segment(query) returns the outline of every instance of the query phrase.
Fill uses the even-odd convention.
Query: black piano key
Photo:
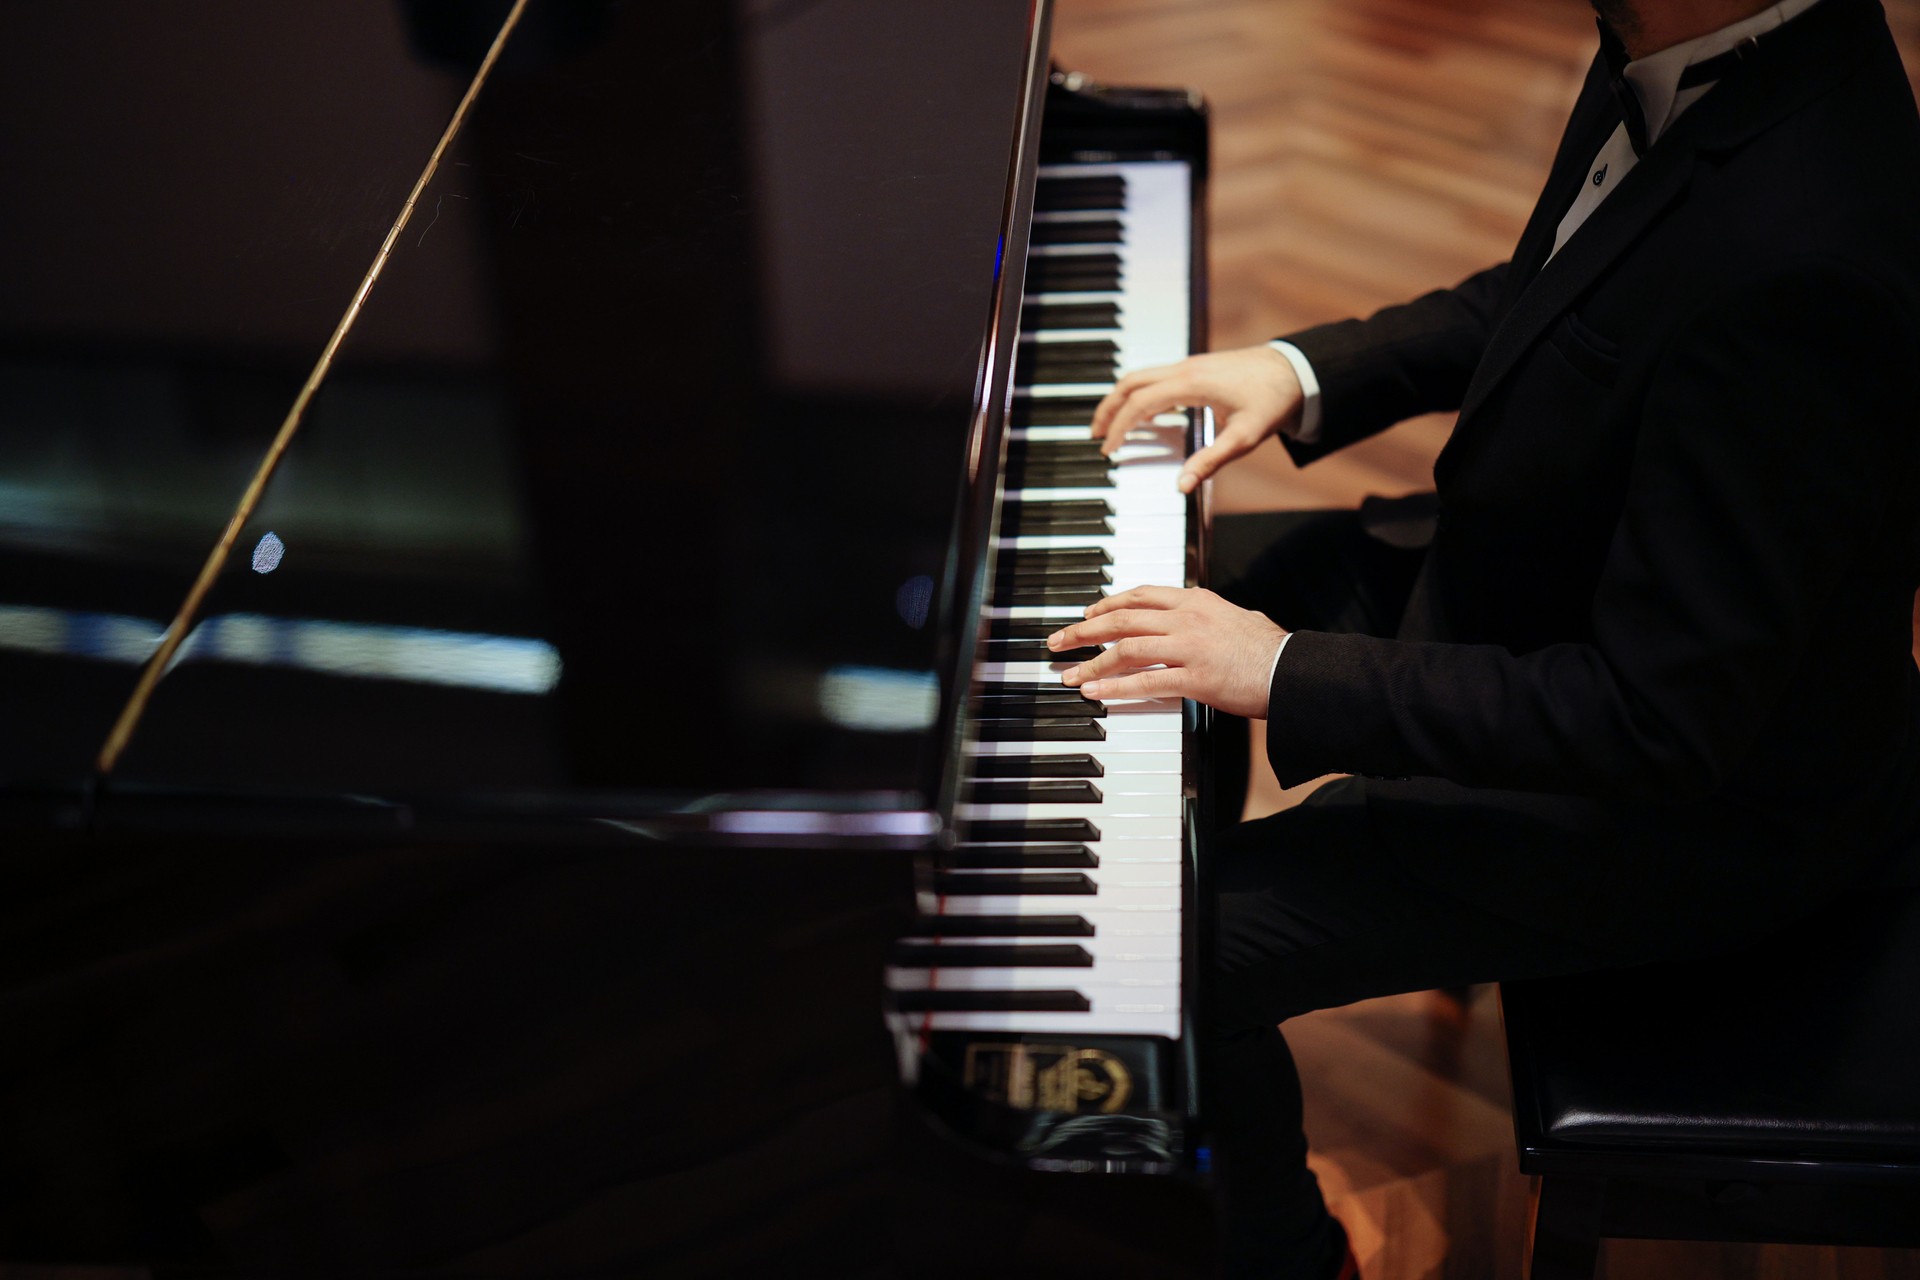
[[[1067,287],[1062,281],[1096,281],[1109,282],[1109,289],[1117,289],[1124,278],[1124,267],[1117,253],[1106,251],[1056,256],[1033,256],[1028,259],[1025,291],[1028,295],[1055,292],[1089,292],[1097,290],[1081,287]]]
[[[1005,472],[1005,487],[1015,491],[1032,488],[1116,488],[1113,464],[1104,460],[1084,463],[1044,463],[1034,464],[1010,463]]]
[[[1031,523],[1003,521],[1002,536],[1049,535],[1053,536],[1110,535],[1114,532],[1111,520],[1096,516],[1074,516],[1076,517],[1045,520],[1037,520]]]
[[[1082,843],[1043,844],[961,845],[937,857],[937,865],[945,869],[1098,869],[1099,856]]]
[[[1018,573],[1024,570],[1034,570],[1053,567],[1101,568],[1113,565],[1112,553],[1102,547],[1081,548],[1035,548],[1003,551],[996,556],[997,571]]]
[[[1056,680],[1049,685],[1029,691],[1013,691],[1002,688],[983,689],[975,692],[968,702],[978,718],[999,719],[1036,718],[1030,707],[1047,707],[1049,715],[1058,714],[1101,716],[1106,713],[1106,704],[1082,696],[1077,689],[1058,684]]]
[[[1090,509],[1050,510],[1037,506],[1023,507],[1016,498],[1003,505],[1001,535],[1005,537],[1046,536],[1104,536],[1113,534],[1111,516]]]
[[[1002,523],[1011,520],[1026,524],[1044,523],[1051,520],[1077,520],[1089,518],[1112,517],[1115,513],[1113,506],[1104,498],[1088,498],[1008,499],[1002,503]]]
[[[1098,884],[1084,872],[1056,872],[1010,873],[986,872],[982,873],[935,873],[934,892],[950,897],[1012,896],[1092,896],[1098,893]]]
[[[1125,203],[1126,180],[1123,176],[1115,174],[1078,177],[1046,177],[1036,181],[1034,209],[1045,212],[1088,209],[1122,209]]]
[[[1083,662],[1099,656],[1103,650],[1098,646],[1083,646],[1068,650],[1049,650],[1044,642],[1028,641],[1007,641],[996,643],[990,642],[982,656],[987,661],[1005,662],[1024,661],[1049,662]],[[1017,597],[1008,597],[1009,603],[1023,603]]]
[[[1102,199],[1123,202],[1113,206],[1117,209],[1123,206],[1127,188],[1124,176],[1117,174],[1091,174],[1082,176],[1051,175],[1037,179],[1035,186],[1035,209],[1042,211],[1058,211],[1052,206],[1061,202],[1078,202],[1090,199]]]
[[[1041,569],[1017,570],[998,579],[1003,585],[1028,587],[1035,586],[1048,586],[1098,588],[1111,585],[1111,574],[1103,567],[1062,567],[1055,569]]]
[[[1084,471],[1095,474],[1111,474],[1116,465],[1113,459],[1099,452],[1096,446],[1081,452],[1041,452],[1030,454],[1017,450],[1011,451],[1007,460],[1007,470],[1011,473],[1043,473]]]
[[[1104,598],[1104,592],[1098,588],[1034,585],[996,588],[993,604],[1005,606],[1033,606],[1048,605],[1071,606],[1089,606]]]
[[[1063,755],[1002,755],[973,757],[969,769],[973,776],[985,778],[1009,777],[1103,777],[1105,770],[1100,761],[1090,754],[1076,753]]]
[[[1020,397],[1015,399],[1009,421],[1015,427],[1048,426],[1087,426],[1091,424],[1094,411],[1100,402],[1100,397],[1073,395],[1069,396]]]
[[[1108,357],[1076,358],[1050,354],[1029,345],[1023,347],[1016,359],[1013,376],[1016,386],[1024,388],[1058,385],[1105,384],[1116,381],[1117,361]]]
[[[1020,437],[1010,440],[1008,446],[1008,461],[1030,464],[1080,464],[1104,462],[1111,464],[1112,460],[1102,452],[1102,441],[1087,434],[1080,434],[1068,439],[1036,439],[1029,437]]]
[[[1103,725],[1093,718],[1075,717],[1038,720],[1018,718],[978,719],[974,721],[976,741],[1040,742],[1045,741],[1104,741],[1107,736]]]
[[[989,639],[1004,640],[1043,640],[1071,623],[1037,619],[991,619],[988,624],[987,635]]]
[[[963,798],[969,803],[1069,803],[1096,804],[1102,801],[1102,792],[1093,782],[1083,779],[1021,779],[1023,780],[973,781],[967,785]]]
[[[1030,267],[1025,290],[1028,296],[1070,293],[1119,296],[1123,290],[1124,278],[1119,270],[1087,269],[1040,273]]]
[[[1070,329],[1079,330],[1117,330],[1120,326],[1120,313],[1117,301],[1105,300],[1096,302],[1049,303],[1029,304],[1023,307],[1021,322],[1023,331]]]
[[[1076,990],[1034,990],[1001,991],[927,990],[894,992],[894,1007],[901,1012],[1086,1012],[1092,1009],[1091,1001]]]
[[[894,966],[910,968],[1090,968],[1095,964],[1092,954],[1079,944],[992,944],[947,946],[910,942],[897,945],[889,959]]]
[[[1030,818],[1026,819],[975,819],[962,821],[959,825],[959,835],[964,843],[996,842],[1043,843],[1086,841],[1098,841],[1101,837],[1097,826],[1086,818]]]
[[[1013,679],[997,679],[983,680],[972,689],[975,696],[1038,696],[1050,693],[1059,693],[1064,690],[1055,681],[1043,677],[1037,680]]]
[[[978,719],[1042,720],[1076,718],[1105,718],[1109,714],[1106,705],[1081,696],[1075,689],[1061,686],[1061,692],[1068,696],[1055,698],[1044,695],[987,697],[970,700],[969,711]]]
[[[1059,385],[1104,384],[1116,382],[1117,360],[1109,357],[1074,357],[1052,354],[1034,346],[1024,346],[1017,357],[1013,374],[1016,386],[1024,388]]]
[[[1070,340],[1020,343],[1023,351],[1046,357],[1052,361],[1076,364],[1118,359],[1118,343],[1108,337]]]
[[[1089,244],[1118,244],[1123,242],[1123,229],[1118,219],[1089,219],[1060,222],[1035,222],[1030,229],[1030,243],[1042,245]]]
[[[1106,463],[1111,465],[1111,461],[1102,451],[1102,441],[1089,437],[1076,439],[1016,439],[1009,443],[1008,454],[1009,460],[1027,463]]]
[[[995,557],[996,572],[1003,574],[1040,571],[1052,567],[1080,569],[1093,568],[1109,568],[1113,562],[1111,554],[1103,547],[1081,548],[1038,548],[1003,551]]]
[[[1051,915],[963,915],[918,917],[908,931],[910,936],[921,938],[1039,937],[1092,937],[1097,935],[1096,926],[1082,916],[1070,914]]]

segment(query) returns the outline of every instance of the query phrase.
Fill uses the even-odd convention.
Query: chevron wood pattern
[[[1214,109],[1210,290],[1214,346],[1252,344],[1309,323],[1361,313],[1456,280],[1507,255],[1531,208],[1594,46],[1591,10],[1579,0],[1058,0],[1054,45],[1057,62],[1109,82],[1196,86]],[[1490,988],[1461,1001],[1442,993],[1417,993],[1297,1018],[1288,1028],[1305,1084],[1317,1175],[1352,1236],[1367,1280],[1518,1280],[1529,1190],[1515,1167],[1496,1001]],[[1215,487],[1219,511],[1351,505],[1368,493],[1405,493],[1424,486],[1452,420],[1441,414],[1416,420],[1302,472],[1273,444],[1226,471]],[[1920,1253],[1635,1241],[1608,1243],[1601,1272],[1614,1280],[1920,1280]],[[1916,86],[1920,89],[1920,0],[1884,0]],[[1250,817],[1298,800],[1274,784],[1256,744]]]

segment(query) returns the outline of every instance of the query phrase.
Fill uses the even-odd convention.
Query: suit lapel
[[[1513,253],[1507,285],[1503,293],[1502,314],[1508,311],[1548,258],[1559,223],[1585,180],[1588,164],[1618,123],[1618,113],[1609,90],[1604,62],[1596,57],[1574,106],[1541,195],[1532,212]]]
[[[1657,146],[1622,180],[1619,188],[1596,208],[1577,234],[1529,281],[1523,282],[1521,292],[1494,332],[1466,393],[1460,416],[1465,421],[1516,362],[1558,316],[1638,238],[1647,226],[1684,190],[1694,168],[1695,149],[1688,145]],[[1669,137],[1661,141],[1679,144],[1681,139]],[[1545,242],[1551,247],[1551,231]]]
[[[1466,391],[1459,417],[1462,426],[1534,342],[1685,190],[1702,151],[1728,151],[1825,90],[1864,56],[1864,33],[1885,21],[1875,0],[1825,0],[1793,23],[1793,36],[1765,46],[1664,135],[1551,261],[1545,261],[1561,216],[1572,200],[1570,183],[1585,179],[1585,166],[1606,139],[1590,122],[1618,123],[1593,100],[1608,97],[1603,70],[1597,60],[1575,108],[1575,121],[1585,112],[1590,127],[1582,132],[1570,126],[1545,193],[1517,247],[1509,292],[1511,300]]]

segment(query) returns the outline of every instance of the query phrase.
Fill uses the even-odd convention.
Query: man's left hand
[[[1050,649],[1061,650],[1097,644],[1110,645],[1102,654],[1064,672],[1063,682],[1096,699],[1187,697],[1234,715],[1264,720],[1268,707],[1268,683],[1276,652],[1287,632],[1260,613],[1240,608],[1208,590],[1142,586],[1105,598],[1086,609],[1086,620],[1067,627],[1047,638]]]

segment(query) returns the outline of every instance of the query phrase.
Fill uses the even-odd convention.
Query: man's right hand
[[[1174,364],[1135,371],[1122,378],[1096,409],[1092,425],[1092,436],[1105,439],[1101,452],[1109,456],[1120,447],[1129,431],[1152,420],[1157,414],[1188,406],[1212,407],[1219,422],[1213,444],[1189,457],[1177,481],[1180,492],[1189,493],[1221,467],[1251,451],[1269,436],[1298,424],[1304,403],[1301,383],[1287,359],[1267,345],[1197,355]]]

